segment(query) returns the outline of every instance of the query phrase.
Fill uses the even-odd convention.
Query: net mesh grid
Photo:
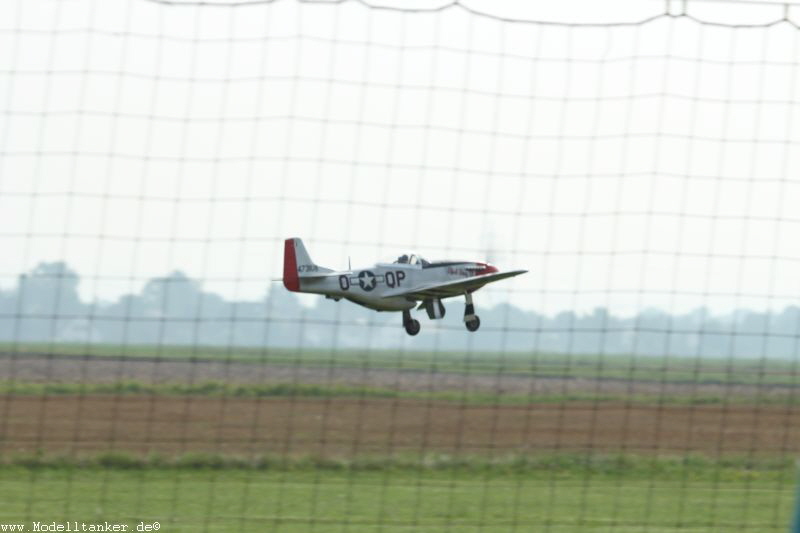
[[[0,161],[0,241],[10,252],[0,264],[0,328],[3,386],[0,444],[8,490],[0,516],[5,522],[156,522],[166,531],[467,530],[785,530],[790,517],[797,436],[798,251],[794,208],[800,192],[796,133],[798,38],[789,3],[779,17],[754,24],[708,22],[685,9],[620,23],[560,23],[495,15],[459,2],[415,9],[351,2],[107,2],[4,5],[0,35],[5,108]],[[432,258],[475,257],[531,271],[475,293],[483,324],[475,334],[465,332],[456,298],[441,322],[423,320],[420,337],[406,337],[397,314],[375,313],[317,297],[298,299],[268,278],[281,277],[283,238],[302,236],[316,262],[331,267],[358,266],[415,249]]]

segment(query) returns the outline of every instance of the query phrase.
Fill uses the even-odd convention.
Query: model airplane
[[[402,311],[403,326],[409,335],[416,335],[420,330],[419,321],[411,318],[410,311],[419,303],[418,309],[425,308],[430,319],[441,319],[446,315],[442,299],[463,295],[465,299],[464,323],[468,331],[473,332],[479,328],[480,320],[474,311],[472,293],[486,284],[525,273],[526,269],[500,273],[496,267],[486,262],[466,261],[428,261],[417,255],[403,255],[391,263],[378,263],[374,267],[336,271],[313,264],[300,238],[285,239],[283,283],[289,291],[320,294],[336,301],[344,299],[377,311]]]

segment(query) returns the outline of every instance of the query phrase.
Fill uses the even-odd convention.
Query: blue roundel
[[[374,274],[370,271],[363,271],[358,274],[360,288],[366,291],[370,291],[374,289],[376,285],[376,278]]]

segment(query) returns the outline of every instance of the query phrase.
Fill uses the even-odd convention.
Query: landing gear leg
[[[419,321],[411,318],[410,311],[406,309],[403,313],[403,324],[407,334],[413,336],[418,334],[421,327]]]
[[[480,325],[480,320],[478,316],[474,314],[474,307],[471,293],[465,293],[465,298],[466,302],[464,315],[464,319],[465,325],[468,331],[473,332],[478,330]]]

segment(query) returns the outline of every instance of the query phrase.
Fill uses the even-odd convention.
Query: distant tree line
[[[19,277],[16,287],[0,292],[0,341],[242,346],[329,348],[382,348],[548,352],[552,353],[674,355],[711,357],[794,358],[800,350],[800,308],[794,305],[773,313],[742,310],[716,317],[703,308],[679,316],[649,308],[632,317],[617,317],[600,307],[585,315],[566,310],[552,317],[506,304],[480,309],[482,328],[477,334],[468,334],[461,323],[462,305],[450,305],[445,319],[433,323],[423,318],[423,329],[419,336],[410,339],[401,328],[399,314],[374,312],[346,302],[335,302],[319,297],[313,307],[302,306],[297,297],[276,283],[269,287],[264,297],[256,301],[229,301],[202,288],[202,284],[177,271],[163,277],[150,279],[138,294],[128,294],[111,303],[83,302],[78,295],[79,275],[63,262],[43,263]]]

